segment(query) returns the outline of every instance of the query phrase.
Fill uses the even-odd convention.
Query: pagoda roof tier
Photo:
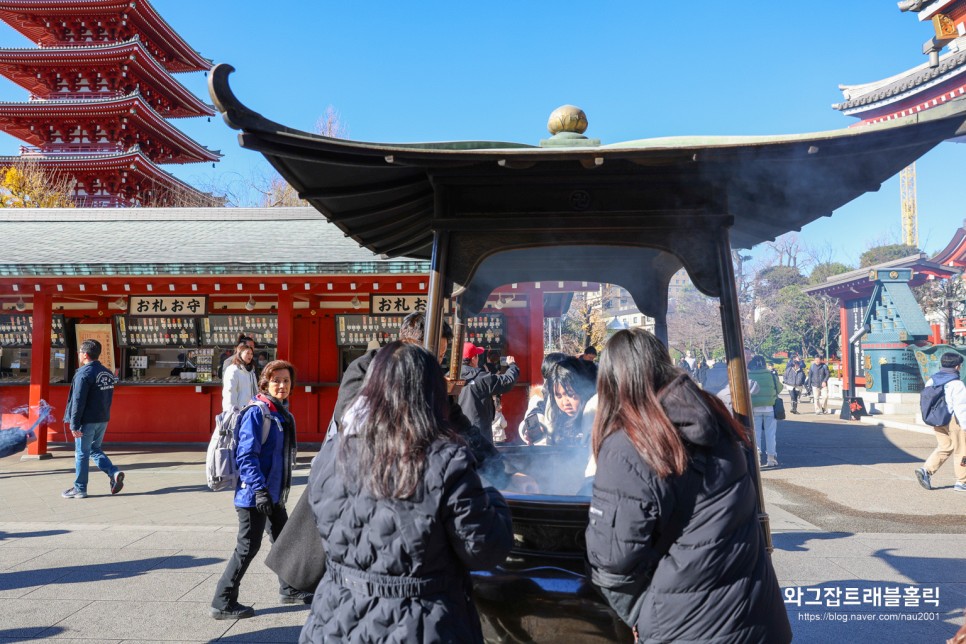
[[[166,118],[209,116],[214,114],[213,108],[194,95],[161,66],[138,39],[121,43],[73,47],[14,49],[0,49],[0,74],[41,98],[54,100],[60,98],[102,98],[106,96],[126,95],[138,90],[151,104],[157,112]],[[90,91],[86,87],[97,87],[97,91]],[[80,80],[86,80],[89,85],[81,85]]]
[[[69,155],[78,153],[80,146],[68,142],[69,133],[77,126],[88,141],[97,140],[103,136],[124,149],[137,145],[157,164],[178,163],[215,162],[223,155],[201,145],[183,133],[158,114],[138,93],[124,97],[79,101],[56,100],[0,103],[0,130],[41,149],[45,153]],[[63,142],[52,146],[50,139],[60,137]],[[101,144],[82,144],[93,149]],[[89,132],[90,127],[97,127],[97,132]]]
[[[45,47],[63,46],[72,43],[83,44],[120,42],[139,36],[153,56],[170,72],[186,72],[207,70],[211,65],[211,61],[203,57],[183,40],[179,35],[155,10],[147,0],[0,0],[0,18],[33,42]]]
[[[136,146],[129,150],[116,154],[63,157],[33,157],[31,161],[56,172],[72,176],[78,181],[79,187],[86,188],[95,180],[114,194],[119,195],[131,202],[142,201],[151,197],[156,201],[164,201],[163,194],[176,194],[200,201],[204,200],[215,201],[213,197],[194,188],[158,166]],[[12,164],[20,160],[18,156],[0,157],[0,166]],[[176,201],[185,201],[180,198]]]
[[[939,66],[930,67],[928,62],[888,78],[869,83],[853,85],[840,85],[845,101],[831,106],[845,114],[863,119],[863,123],[872,123],[907,116],[924,110],[966,94],[966,51],[958,51],[941,56]]]

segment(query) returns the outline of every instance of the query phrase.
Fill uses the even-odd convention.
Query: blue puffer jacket
[[[69,398],[65,411],[64,417],[72,429],[79,429],[84,423],[101,423],[110,421],[110,411],[114,389],[117,379],[111,371],[95,360],[81,367],[76,371],[72,381]]]
[[[27,440],[27,432],[20,429],[5,429],[0,432],[0,458],[21,452],[26,448]]]
[[[263,394],[258,394],[255,398],[267,405],[271,415],[270,430],[264,444],[262,443],[263,413],[257,405],[249,407],[239,420],[236,458],[240,476],[234,499],[234,506],[245,508],[255,507],[255,491],[267,488],[274,503],[285,503],[291,483],[291,472],[295,462],[296,443],[294,421],[281,402]]]

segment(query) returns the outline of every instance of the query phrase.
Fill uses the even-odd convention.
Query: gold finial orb
[[[572,132],[578,134],[582,134],[586,131],[588,124],[586,115],[582,109],[572,105],[564,105],[554,110],[549,118],[547,127],[549,132],[553,135],[563,132]]]

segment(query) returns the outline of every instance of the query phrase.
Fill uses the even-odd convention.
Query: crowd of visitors
[[[311,519],[289,522],[316,533],[306,557],[320,562],[312,582],[293,587],[279,574],[279,601],[312,603],[301,642],[381,641],[393,634],[410,633],[399,641],[482,641],[482,629],[473,602],[470,572],[501,565],[514,543],[510,512],[500,490],[539,493],[538,481],[515,469],[502,455],[498,445],[512,443],[582,453],[587,464],[585,493],[592,498],[586,538],[593,583],[641,640],[790,642],[790,630],[757,515],[750,438],[729,411],[727,370],[721,362],[676,368],[663,344],[645,330],[620,331],[599,355],[593,346],[578,355],[548,354],[542,364],[542,382],[531,386],[527,410],[514,436],[502,413],[502,397],[515,386],[521,373],[515,359],[466,343],[460,348],[462,389],[450,395],[440,364],[453,336],[445,324],[439,354],[433,357],[422,346],[425,318],[415,313],[404,319],[397,342],[367,351],[346,369],[327,438],[313,461],[306,491],[292,512]],[[252,617],[254,610],[238,600],[241,581],[267,530],[274,543],[290,520],[286,507],[296,444],[295,424],[287,407],[296,372],[291,364],[275,360],[258,369],[253,348],[242,339],[224,368],[223,412],[240,412],[237,459],[241,476],[234,496],[239,525],[236,548],[216,588],[210,614],[218,620]],[[759,441],[769,464],[777,465],[773,415],[764,414],[782,386],[758,356],[748,363]]]

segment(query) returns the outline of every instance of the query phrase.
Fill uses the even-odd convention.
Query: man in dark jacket
[[[828,392],[828,382],[830,375],[829,370],[822,356],[817,356],[810,368],[808,379],[814,391],[813,397],[815,414],[823,414],[827,413]]]
[[[94,461],[98,468],[109,475],[111,494],[117,494],[123,487],[125,475],[116,467],[102,450],[102,444],[109,419],[114,387],[117,380],[113,373],[102,365],[98,360],[102,350],[101,344],[95,340],[86,340],[79,346],[78,359],[82,366],[75,373],[70,390],[65,413],[65,419],[75,440],[75,467],[76,473],[74,485],[62,493],[63,498],[86,498],[90,460]]]
[[[503,395],[511,390],[521,374],[513,356],[506,356],[507,370],[505,374],[492,374],[478,366],[479,357],[485,350],[468,342],[463,344],[463,364],[460,378],[467,382],[459,396],[459,405],[470,422],[489,443],[493,444],[492,431],[492,424],[495,413],[494,395]]]
[[[784,375],[783,382],[789,388],[791,401],[791,413],[798,414],[797,407],[801,391],[804,385],[806,378],[801,362],[793,358],[789,363]]]
[[[341,423],[342,418],[362,388],[369,366],[380,348],[375,348],[367,352],[352,362],[347,368],[341,380],[333,416],[336,423]],[[423,344],[425,323],[425,314],[421,312],[416,312],[408,315],[403,319],[399,331],[399,341],[418,344]],[[439,344],[438,358],[442,362],[453,336],[452,330],[449,325],[443,322],[442,336]]]

